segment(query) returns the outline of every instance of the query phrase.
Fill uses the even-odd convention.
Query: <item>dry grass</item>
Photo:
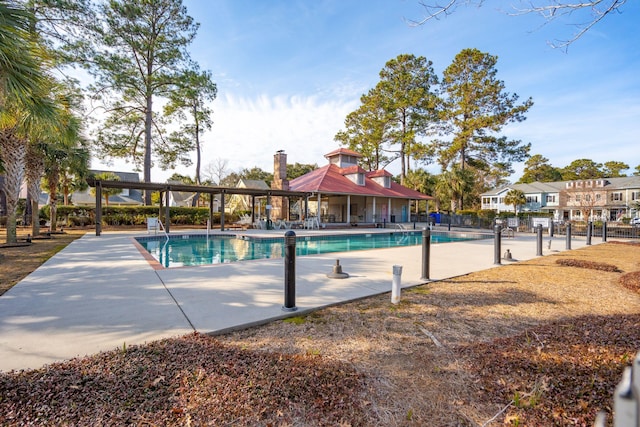
[[[222,423],[238,425],[359,425],[419,426],[544,425],[592,425],[597,411],[610,411],[614,386],[640,346],[640,277],[632,272],[640,271],[640,245],[621,245],[612,242],[504,266],[406,290],[399,305],[390,304],[389,294],[324,309],[310,314],[213,338],[196,335],[98,355],[23,373],[0,374],[0,396],[9,396],[8,390],[22,390],[0,401],[0,413],[10,413],[17,418],[0,418],[0,424],[16,425],[39,418],[39,424],[104,424],[111,420],[137,424],[196,425]],[[53,400],[61,409],[61,417],[38,418],[37,411]],[[584,267],[596,262],[614,266],[617,271],[599,271]],[[224,356],[227,370],[223,372],[205,360],[218,360]],[[579,260],[572,266],[561,265],[558,260]],[[122,389],[132,390],[121,399]],[[232,413],[233,419],[225,418],[225,411]],[[82,393],[68,393],[79,387]]]
[[[611,325],[626,326],[629,334],[624,346],[603,347],[617,363],[597,401],[584,407],[565,409],[555,393],[552,398],[541,396],[537,409],[560,408],[565,413],[576,414],[574,423],[560,420],[556,425],[591,425],[598,410],[608,410],[613,390],[629,357],[640,349],[640,335],[633,316],[640,313],[640,296],[620,286],[617,281],[621,274],[559,265],[557,259],[605,260],[624,272],[640,270],[640,247],[605,244],[492,269],[418,287],[404,293],[400,305],[390,305],[388,294],[322,310],[296,322],[279,322],[221,337],[223,342],[254,350],[298,353],[317,352],[329,359],[350,362],[369,379],[370,417],[368,424],[453,426],[458,425],[482,425],[508,404],[520,386],[522,396],[532,392],[530,384],[516,381],[517,367],[514,359],[504,358],[481,346],[510,337],[510,342],[501,342],[502,350],[520,352],[520,361],[527,360],[536,352],[521,349],[525,342],[537,341],[535,329],[555,323],[573,325],[582,336],[602,340],[601,334],[610,334],[610,328],[602,329],[602,321],[591,323],[583,319],[610,319]],[[584,357],[585,372],[576,381],[591,383],[599,373],[589,369],[591,353],[575,350],[560,329],[554,334],[537,333],[546,348],[561,346]],[[482,359],[513,373],[514,379],[501,378],[506,395],[484,385],[483,379],[496,377],[473,367],[484,366]],[[555,425],[553,420],[530,417],[530,423],[513,404],[493,425],[500,425],[508,416],[517,425]],[[566,366],[556,363],[556,374],[562,373]],[[555,383],[554,388],[572,393]],[[435,337],[442,347],[438,346],[431,337]]]

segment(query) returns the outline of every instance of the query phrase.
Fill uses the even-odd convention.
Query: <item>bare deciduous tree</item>
[[[228,167],[228,159],[217,158],[205,165],[204,175],[206,179],[216,184],[216,185],[220,185],[223,179],[227,176],[229,172]]]
[[[621,7],[629,0],[590,0],[572,3],[554,0],[545,0],[525,1],[521,0],[516,2],[524,6],[513,5],[513,11],[507,14],[512,15],[538,14],[548,23],[560,18],[565,18],[581,12],[580,18],[574,19],[576,31],[570,39],[549,43],[553,47],[565,49],[607,16],[614,12],[620,12]],[[410,25],[415,26],[423,25],[428,21],[451,15],[460,6],[475,6],[480,7],[484,4],[484,0],[450,0],[445,4],[433,3],[422,0],[418,2],[425,9],[425,16],[418,20],[409,20]],[[586,13],[588,18],[582,19]]]

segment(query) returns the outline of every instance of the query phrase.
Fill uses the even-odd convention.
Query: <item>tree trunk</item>
[[[196,166],[195,181],[196,185],[201,185],[200,171],[201,167],[201,148],[199,138],[199,124],[196,112],[194,112],[195,122],[195,133],[196,155],[197,157],[196,162]],[[192,207],[198,206],[198,201],[201,193],[197,193],[192,200]]]
[[[25,160],[26,164],[25,170],[28,192],[30,196],[32,205],[32,236],[37,236],[40,234],[39,211],[39,202],[41,178],[44,174],[45,167],[44,160],[44,154],[33,145],[29,144],[27,148],[26,156]]]
[[[144,172],[144,182],[146,183],[151,182],[151,144],[152,122],[153,118],[152,111],[152,95],[148,94],[146,100],[145,123],[145,137],[144,160],[143,170]],[[151,205],[151,190],[144,190],[144,202],[145,206]]]
[[[7,210],[6,239],[6,243],[17,243],[17,235],[16,214],[20,189],[25,168],[25,160],[27,144],[26,140],[20,138],[15,135],[12,129],[0,130],[0,158],[2,159],[5,171],[5,190]]]
[[[50,231],[55,232],[57,228],[57,193],[59,181],[59,168],[57,163],[55,163],[52,168],[49,174],[49,183],[48,187],[49,191],[50,222]]]
[[[39,206],[38,200],[31,199],[32,207],[32,236],[38,236],[40,233]]]
[[[405,181],[406,174],[405,155],[404,156],[405,148],[405,144],[403,141],[401,144],[401,151],[400,155],[401,159],[401,185],[404,185]]]

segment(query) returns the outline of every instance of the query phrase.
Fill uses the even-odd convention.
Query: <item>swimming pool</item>
[[[264,237],[225,235],[218,234],[211,236],[199,234],[186,234],[182,235],[170,235],[169,239],[163,236],[137,237],[137,242],[165,268],[225,263],[261,259],[282,258],[284,254],[284,237]],[[403,232],[302,236],[296,236],[296,256],[365,250],[417,245],[422,245],[422,231],[403,231]],[[431,243],[441,243],[491,238],[490,235],[479,233],[461,233],[431,232]]]

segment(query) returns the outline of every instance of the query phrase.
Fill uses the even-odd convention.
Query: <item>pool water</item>
[[[231,235],[217,235],[213,236],[184,234],[186,235],[171,235],[169,240],[160,236],[135,238],[164,268],[226,263],[250,260],[280,258],[284,256],[284,238],[263,238],[247,236],[238,237]],[[348,235],[298,236],[296,240],[296,256],[365,250],[417,245],[422,245],[422,233],[418,230],[396,233],[379,233]],[[432,233],[430,243],[441,243],[470,240],[483,239],[488,236],[478,233]]]

